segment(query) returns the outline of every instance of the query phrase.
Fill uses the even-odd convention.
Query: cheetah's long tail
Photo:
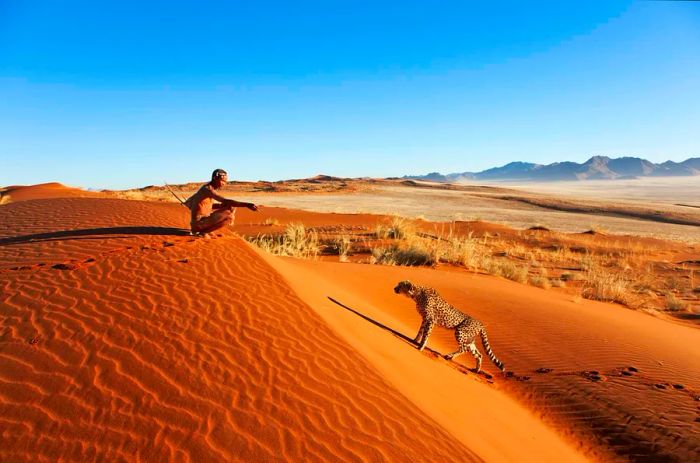
[[[485,351],[491,360],[501,371],[505,371],[505,366],[495,355],[490,346],[487,335],[485,329],[482,329],[480,333],[482,342],[484,347]]]

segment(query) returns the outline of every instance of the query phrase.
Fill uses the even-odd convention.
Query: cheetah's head
[[[394,287],[394,292],[397,294],[404,294],[410,296],[410,295],[414,288],[414,286],[410,281],[406,280],[399,282],[395,288]]]

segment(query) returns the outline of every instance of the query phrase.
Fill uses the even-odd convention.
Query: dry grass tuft
[[[582,292],[583,297],[589,299],[602,301],[615,302],[633,307],[633,302],[631,295],[633,290],[632,283],[621,272],[611,272],[604,268],[597,265],[590,265],[584,276],[585,280]]]
[[[665,296],[665,309],[672,312],[687,311],[689,307],[688,303],[678,298],[677,298],[675,294],[671,292],[667,292]]]
[[[517,265],[512,262],[507,260],[487,259],[484,263],[483,269],[488,273],[499,276],[521,283],[526,283],[528,280],[528,275],[529,269],[526,267]]]
[[[265,251],[276,255],[297,257],[304,258],[316,258],[319,251],[319,241],[317,233],[312,231],[307,231],[303,224],[289,224],[286,228],[284,234],[275,236],[261,235],[248,240]]]
[[[344,235],[336,239],[335,244],[338,251],[339,261],[342,262],[346,262],[348,259],[348,255],[351,249],[351,244],[352,246],[351,240],[349,235]]]
[[[424,249],[418,247],[412,246],[405,249],[402,249],[395,245],[388,248],[380,248],[372,250],[372,263],[376,264],[391,265],[403,265],[410,266],[433,265],[435,262],[431,254]]]
[[[408,239],[416,234],[415,226],[409,221],[401,217],[395,216],[388,225],[384,224],[378,224],[376,230],[376,236],[380,239]]]
[[[275,218],[267,218],[263,223],[263,225],[270,226],[276,226],[280,224],[279,220]]]
[[[551,287],[562,288],[566,287],[566,282],[563,280],[559,278],[556,278],[551,280]]]
[[[549,289],[553,286],[547,275],[547,273],[543,268],[542,271],[539,275],[533,275],[529,277],[529,284],[544,289]]]
[[[471,231],[467,236],[455,236],[451,233],[447,240],[447,245],[445,246],[440,260],[450,263],[462,265],[467,268],[478,269],[482,267],[486,257],[485,251],[480,241],[472,237]]]

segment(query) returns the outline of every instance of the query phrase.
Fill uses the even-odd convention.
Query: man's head
[[[213,187],[217,189],[220,188],[227,183],[228,179],[226,170],[221,169],[215,169],[212,173],[212,178],[211,183]]]

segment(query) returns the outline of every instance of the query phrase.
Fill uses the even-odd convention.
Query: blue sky
[[[581,162],[593,155],[644,157],[654,162],[700,156],[700,4],[696,2],[502,2],[492,5],[463,2],[279,2],[33,2],[0,0],[0,186],[55,181],[86,187],[117,188],[202,180],[216,167],[226,168],[233,178],[251,180],[307,177],[320,173],[343,176],[397,176],[418,173],[476,171],[517,160],[544,163],[566,160]]]

